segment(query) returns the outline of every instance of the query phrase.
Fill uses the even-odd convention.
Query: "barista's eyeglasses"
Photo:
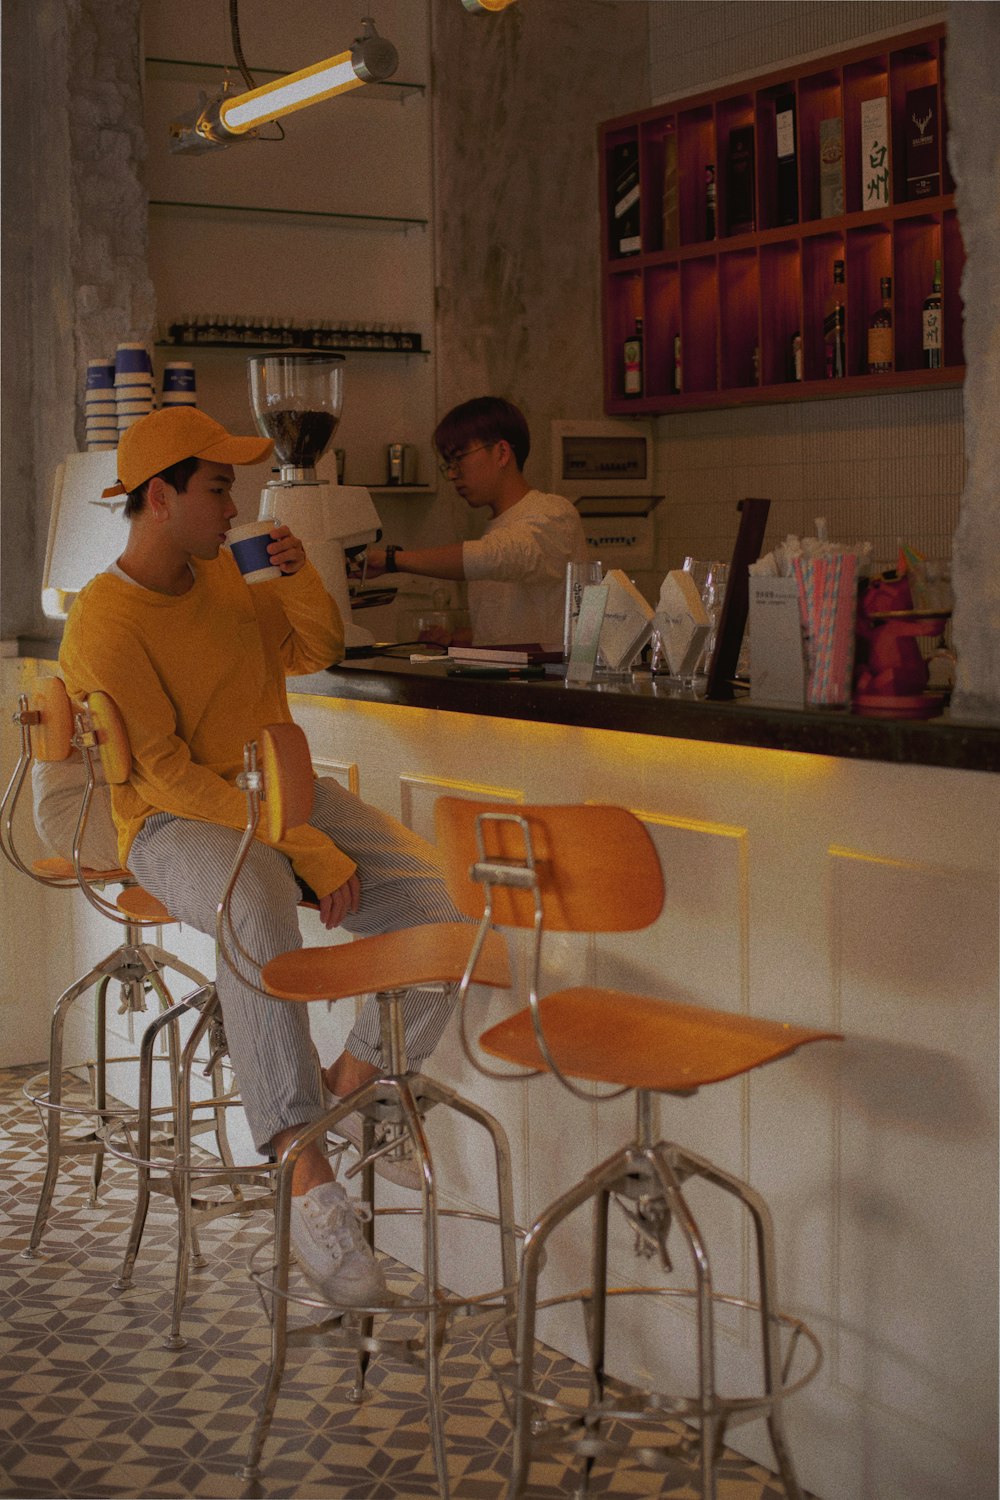
[[[465,458],[475,452],[484,450],[495,446],[495,444],[482,444],[476,445],[454,455],[438,465],[440,472],[447,477],[451,472],[459,470]]]

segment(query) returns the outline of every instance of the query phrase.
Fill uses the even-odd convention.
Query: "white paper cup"
[[[116,374],[115,379],[115,388],[118,393],[124,390],[135,389],[152,391],[154,387],[154,381],[152,375],[147,372]]]
[[[197,406],[196,392],[192,391],[169,391],[165,390],[160,397],[160,403],[163,407],[174,406]]]
[[[271,539],[270,532],[281,523],[274,519],[266,519],[252,522],[232,528],[227,537],[227,544],[246,582],[252,584],[283,577],[281,570],[269,562],[267,547]]]

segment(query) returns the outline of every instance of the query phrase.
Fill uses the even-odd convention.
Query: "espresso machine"
[[[338,606],[343,620],[347,648],[373,644],[373,634],[352,622],[346,561],[381,536],[379,518],[367,489],[317,477],[316,464],[329,446],[339,423],[343,401],[344,356],[331,353],[289,350],[250,357],[248,367],[251,407],[260,434],[273,440],[280,470],[263,488],[259,516],[285,524],[305,544],[306,552]]]

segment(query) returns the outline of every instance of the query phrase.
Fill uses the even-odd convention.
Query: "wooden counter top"
[[[383,657],[359,658],[307,677],[287,679],[289,691],[313,695],[674,738],[706,741],[846,758],[989,772],[1000,772],[1000,725],[951,721],[946,715],[929,721],[884,720],[861,717],[844,710],[797,710],[751,704],[748,700],[720,703],[684,698],[647,674],[596,682],[589,686],[569,686],[558,676],[528,681],[446,677],[444,663],[416,663]]]

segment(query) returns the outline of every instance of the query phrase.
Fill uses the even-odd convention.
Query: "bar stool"
[[[136,1063],[136,1057],[108,1058],[108,988],[113,980],[121,984],[121,1012],[131,1018],[146,1011],[146,992],[154,994],[162,1013],[170,1013],[176,1006],[164,974],[171,971],[194,983],[197,997],[207,997],[214,989],[204,975],[157,944],[144,941],[144,928],[158,929],[172,918],[161,908],[150,915],[140,915],[140,896],[131,872],[123,868],[92,870],[81,865],[80,855],[93,788],[92,776],[85,789],[71,861],[50,857],[27,864],[18,853],[14,820],[32,760],[66,760],[74,747],[81,748],[80,736],[74,732],[74,710],[61,678],[39,678],[19,698],[14,720],[20,728],[20,754],[0,804],[0,851],[15,868],[38,883],[53,889],[81,889],[92,905],[124,929],[122,942],[60,995],[51,1021],[48,1069],[28,1079],[23,1091],[39,1110],[46,1136],[46,1169],[25,1258],[35,1259],[46,1227],[61,1164],[68,1157],[92,1158],[91,1203],[97,1200],[106,1149],[105,1130],[117,1121],[135,1117],[136,1111],[116,1099],[108,1084],[109,1067]],[[68,1063],[64,1055],[64,1031],[71,1009],[90,991],[95,990],[93,1057]],[[89,1097],[80,1101],[64,1098],[65,1074],[85,1072],[90,1080]],[[175,1109],[177,1055],[168,1049],[166,1057]],[[121,906],[114,906],[99,894],[108,885],[122,886]],[[64,1123],[81,1120],[89,1127],[83,1135],[65,1136]]]
[[[656,1092],[688,1097],[704,1086],[737,1076],[837,1034],[594,986],[577,986],[540,996],[543,935],[555,932],[635,932],[650,926],[663,910],[663,878],[655,846],[640,821],[624,809],[604,806],[532,806],[500,811],[494,805],[444,797],[437,802],[435,823],[454,901],[463,913],[480,921],[473,958],[496,924],[535,931],[528,1007],[482,1033],[478,1043],[487,1054],[530,1071],[513,1075],[490,1068],[473,1054],[464,1013],[466,983],[460,987],[461,1036],[468,1058],[490,1077],[527,1077],[549,1072],[578,1099],[613,1098],[632,1091],[636,1101],[636,1135],[541,1212],[527,1232],[521,1264],[512,1406],[514,1442],[508,1500],[524,1495],[535,1453],[565,1446],[583,1460],[583,1495],[594,1463],[624,1454],[659,1471],[680,1454],[698,1453],[701,1500],[715,1500],[717,1463],[728,1425],[764,1416],[786,1496],[802,1497],[783,1430],[783,1400],[814,1376],[822,1360],[817,1339],[803,1323],[777,1309],[771,1213],[758,1191],[685,1147],[654,1138],[652,1097]],[[615,1397],[607,1391],[605,1367],[609,1299],[617,1295],[687,1299],[696,1314],[696,1395],[645,1393]],[[684,1184],[700,1178],[743,1204],[752,1222],[757,1263],[759,1302],[716,1292],[706,1243],[685,1196]],[[576,1406],[543,1397],[535,1382],[537,1311],[575,1301],[584,1307],[589,1351],[589,1400]],[[667,1239],[673,1229],[692,1257],[695,1287],[608,1287],[608,1222],[613,1198],[637,1235],[637,1249],[672,1269]],[[715,1312],[720,1305],[749,1309],[759,1317],[762,1390],[728,1397],[717,1390]],[[539,1303],[538,1280],[550,1236],[577,1208],[594,1202],[590,1285],[580,1290]],[[694,1430],[679,1442],[628,1447],[628,1438],[669,1416],[683,1420]],[[574,1080],[611,1087],[599,1095]]]
[[[177,1211],[177,1248],[169,1330],[162,1341],[165,1348],[178,1351],[187,1344],[180,1330],[191,1268],[206,1265],[199,1243],[199,1227],[216,1219],[273,1209],[273,1164],[268,1161],[235,1162],[226,1125],[228,1111],[242,1106],[234,1082],[224,1076],[229,1053],[215,984],[207,982],[180,1003],[172,1003],[147,1025],[140,1043],[138,1103],[134,1112],[119,1114],[107,1122],[100,1135],[109,1153],[137,1169],[136,1202],[120,1273],[111,1289],[119,1294],[130,1289],[152,1195],[164,1195]],[[77,736],[88,770],[84,812],[94,788],[94,757],[98,754],[109,786],[127,783],[132,769],[130,745],[120,713],[108,694],[88,693],[77,717]],[[135,884],[121,892],[117,904],[126,923],[159,923],[173,920],[161,902]],[[154,1064],[164,1040],[172,1063],[170,1104],[157,1106],[154,1101]],[[208,1098],[194,1098],[191,1084],[196,1070],[211,1083]],[[196,1155],[196,1140],[209,1135],[211,1149]],[[194,1022],[186,1039],[181,1032],[188,1017]]]
[[[310,818],[314,777],[306,737],[295,724],[279,724],[263,729],[259,743],[246,746],[244,772],[237,782],[247,794],[247,825],[219,909],[217,936],[220,956],[244,982],[279,1002],[333,1001],[374,991],[380,1007],[383,1072],[341,1100],[327,1115],[299,1131],[282,1155],[277,1174],[274,1238],[251,1259],[251,1275],[265,1297],[272,1325],[271,1363],[242,1477],[254,1480],[276,1405],[288,1348],[316,1344],[321,1334],[356,1352],[357,1379],[348,1399],[361,1401],[370,1353],[386,1350],[423,1367],[439,1495],[448,1499],[449,1485],[440,1385],[440,1353],[449,1318],[460,1310],[501,1306],[513,1317],[516,1249],[509,1145],[500,1123],[479,1106],[407,1065],[401,1004],[410,987],[453,987],[460,979],[502,988],[510,985],[505,945],[498,935],[483,934],[474,966],[468,966],[473,929],[466,923],[434,923],[360,939],[343,946],[306,948],[278,955],[258,969],[238,945],[231,923],[231,901],[250,846],[263,816],[271,843]],[[364,1123],[362,1160],[348,1175],[361,1170],[364,1197],[374,1203],[376,1159],[386,1154],[412,1152],[421,1170],[421,1207],[377,1209],[364,1228],[372,1249],[376,1219],[384,1214],[416,1214],[422,1216],[422,1289],[417,1298],[399,1305],[335,1310],[323,1297],[289,1282],[291,1186],[295,1164],[305,1146],[322,1139],[343,1117],[358,1110]],[[496,1172],[497,1214],[438,1207],[436,1173],[424,1128],[424,1118],[434,1106],[450,1110],[484,1129],[491,1143]],[[497,1229],[501,1287],[482,1296],[452,1297],[439,1282],[438,1232],[441,1219],[475,1221]],[[289,1330],[288,1315],[291,1303],[323,1310],[324,1323]],[[403,1336],[371,1335],[375,1318],[404,1322]],[[424,1326],[423,1343],[404,1334],[415,1317]],[[376,1146],[376,1126],[383,1138]]]

